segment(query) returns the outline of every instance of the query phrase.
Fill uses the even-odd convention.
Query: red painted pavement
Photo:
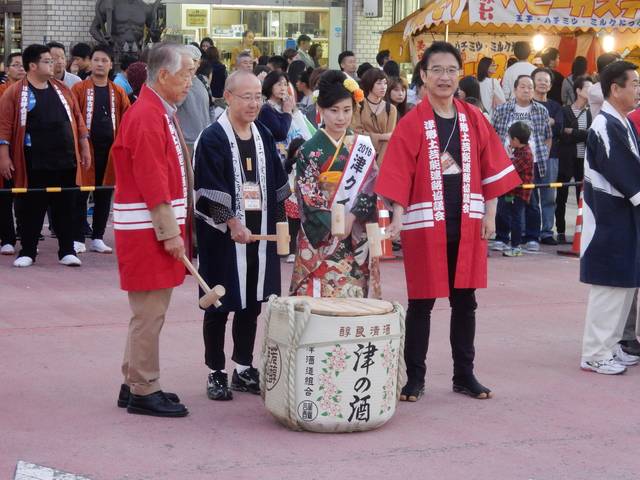
[[[215,403],[206,398],[201,323],[193,278],[175,292],[162,337],[162,383],[166,390],[178,392],[192,413],[187,419],[160,419],[130,415],[114,405],[121,380],[119,372],[129,313],[126,295],[118,289],[115,257],[88,253],[81,256],[85,265],[77,270],[57,265],[56,241],[47,237],[35,267],[20,270],[9,267],[13,258],[0,257],[1,306],[0,311],[0,479],[10,479],[19,459],[103,480],[259,479],[536,479],[633,479],[640,478],[638,400],[640,396],[640,366],[617,378],[581,372],[578,367],[587,287],[578,283],[578,260],[556,256],[552,248],[541,254],[509,259],[495,255],[490,260],[490,289],[478,293],[477,373],[480,380],[495,390],[494,400],[476,401],[450,392],[451,360],[448,339],[448,306],[446,300],[436,303],[428,362],[428,391],[418,404],[401,404],[394,418],[379,430],[356,434],[313,434],[287,431],[268,414],[259,397],[238,393],[232,402]],[[383,291],[385,298],[406,301],[402,264],[394,261],[383,266]],[[291,267],[286,265],[283,277],[288,281]]]

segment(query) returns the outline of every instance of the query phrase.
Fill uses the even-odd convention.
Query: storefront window
[[[300,2],[314,5],[302,6],[295,6],[290,2],[283,7],[281,0],[272,0],[281,5],[242,5],[220,4],[211,5],[195,4],[167,4],[167,28],[165,37],[183,43],[198,42],[205,37],[210,37],[220,51],[222,60],[229,66],[233,49],[241,45],[242,35],[245,30],[252,30],[255,35],[254,45],[259,49],[262,55],[279,55],[287,48],[295,48],[297,38],[302,34],[309,35],[314,42],[322,45],[323,58],[320,63],[328,66],[331,53],[335,53],[335,58],[343,48],[344,38],[343,31],[343,6],[319,6],[318,3],[329,4],[326,2]]]

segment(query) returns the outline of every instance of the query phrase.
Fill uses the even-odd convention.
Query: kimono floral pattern
[[[387,378],[383,388],[382,402],[381,407],[380,414],[388,412],[392,409],[395,403],[398,361],[398,348],[393,348],[393,342],[391,339],[384,347],[380,355],[382,359],[382,364],[387,374]]]
[[[347,367],[347,361],[351,356],[347,354],[347,350],[339,345],[335,345],[331,351],[325,352],[325,358],[321,361],[323,365],[319,380],[319,390],[322,394],[317,399],[321,416],[329,417],[343,418],[341,403],[343,391],[337,388],[335,381],[341,373],[345,371]]]
[[[296,165],[297,174],[295,187],[301,218],[301,229],[298,237],[296,257],[290,290],[291,295],[305,295],[327,297],[368,297],[370,275],[378,276],[379,269],[369,267],[369,255],[366,234],[366,223],[376,221],[376,197],[373,191],[377,170],[375,168],[365,181],[351,211],[356,217],[350,236],[341,241],[331,235],[331,200],[338,185],[340,176],[347,164],[353,136],[348,135],[336,159],[332,162],[337,148],[324,132],[320,130],[299,149]]]

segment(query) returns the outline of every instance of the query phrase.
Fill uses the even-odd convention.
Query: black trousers
[[[102,239],[105,231],[111,206],[112,190],[97,190],[93,192],[94,203],[94,207],[92,227],[92,239]],[[77,196],[75,213],[74,218],[73,237],[74,241],[84,243],[85,239],[84,232],[84,228],[86,224],[87,210],[87,203],[90,192],[78,192]],[[107,165],[110,148],[110,146],[101,147],[94,145],[95,177],[95,185],[102,185]]]
[[[560,159],[558,175],[558,182],[569,182],[572,178],[576,181],[582,181],[584,177],[584,159],[574,156]],[[566,225],[565,218],[569,187],[562,187],[557,190],[555,219],[556,217],[556,225],[557,233],[564,234],[566,229]],[[576,201],[579,201],[581,187],[576,186]]]
[[[49,205],[51,208],[52,220],[56,227],[56,234],[59,246],[58,255],[60,259],[69,254],[74,255],[72,228],[72,217],[74,209],[75,192],[67,191],[59,193],[44,193],[36,192],[21,194],[15,199],[19,204],[16,212],[21,230],[21,251],[19,256],[28,256],[35,260],[37,253],[37,247],[45,213]],[[28,171],[29,188],[38,188],[58,186],[65,187],[75,187],[76,168],[69,170],[43,171]]]
[[[232,332],[234,346],[232,360],[238,364],[249,366],[253,364],[253,355],[257,326],[257,319],[261,310],[261,303],[256,302],[258,277],[258,249],[259,241],[246,245],[247,267],[246,290],[247,307],[234,313]],[[203,326],[203,335],[205,347],[205,363],[211,370],[221,370],[225,368],[226,359],[224,349],[226,326],[229,312],[205,311]]]
[[[450,338],[454,368],[453,381],[472,375],[474,365],[475,349],[474,345],[475,331],[475,311],[477,307],[475,296],[475,289],[454,289],[455,270],[459,246],[458,242],[448,242],[447,247],[448,266],[450,291],[449,302],[451,307]],[[426,374],[426,358],[429,342],[431,313],[435,303],[435,299],[410,299],[406,319],[405,346],[404,354],[407,370],[408,383],[415,385],[424,382]]]
[[[13,211],[14,197],[12,193],[0,193],[0,246],[9,245],[16,245],[16,234]],[[12,188],[12,182],[5,182],[5,188]]]

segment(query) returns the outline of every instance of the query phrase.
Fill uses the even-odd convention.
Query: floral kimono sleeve
[[[296,165],[296,192],[298,203],[301,208],[301,225],[309,241],[314,248],[318,248],[322,242],[327,240],[331,233],[331,214],[329,208],[329,202],[319,185],[319,162],[320,152],[316,151],[305,152],[300,148]]]

